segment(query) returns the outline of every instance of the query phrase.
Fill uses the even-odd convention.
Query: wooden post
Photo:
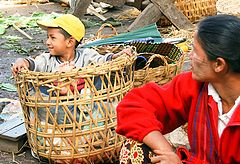
[[[142,0],[134,0],[134,5],[137,9],[141,10],[142,8]]]
[[[102,2],[110,4],[110,5],[119,7],[125,4],[126,0],[94,0],[97,2]]]
[[[176,28],[181,29],[192,29],[193,27],[193,25],[184,14],[177,9],[173,2],[175,1],[173,0],[151,0],[152,4],[151,2],[141,13],[130,26],[129,25],[128,31],[132,31],[132,30],[140,28],[150,24],[156,22],[160,19],[160,17],[164,15],[165,16],[169,19]]]
[[[193,24],[190,21],[183,13],[179,11],[172,1],[173,0],[151,0],[153,4],[155,4],[160,10],[172,23],[176,28],[181,29],[191,29],[193,28]]]
[[[127,31],[132,31],[145,26],[158,21],[159,19],[162,15],[162,14],[158,7],[152,3],[150,3],[140,14],[128,28]]]
[[[91,2],[91,0],[76,0],[76,4],[74,9],[73,14],[74,15],[80,19],[82,19],[87,10],[87,9],[89,6]]]

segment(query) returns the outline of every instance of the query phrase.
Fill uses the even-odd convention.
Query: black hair
[[[197,37],[198,41],[208,57],[209,60],[215,60],[219,57],[222,57],[229,65],[230,69],[234,72],[240,72],[240,18],[230,15],[223,14],[219,15],[207,17],[198,24]]]
[[[71,36],[69,33],[62,28],[58,28],[60,29],[60,33],[64,35],[65,38],[70,38]],[[75,48],[77,48],[79,44],[80,44],[83,39],[83,38],[78,42],[75,38],[76,41]]]

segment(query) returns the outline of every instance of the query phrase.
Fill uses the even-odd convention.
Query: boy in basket
[[[46,44],[48,48],[49,52],[45,52],[35,58],[28,57],[28,58],[18,58],[12,68],[12,72],[14,76],[22,69],[40,72],[66,72],[71,70],[76,67],[84,67],[92,63],[102,63],[114,59],[123,54],[132,55],[131,50],[129,49],[125,49],[120,52],[115,54],[109,53],[105,55],[101,55],[93,49],[85,48],[76,48],[81,42],[85,34],[85,28],[82,22],[78,18],[73,15],[69,14],[65,14],[49,22],[39,21],[37,23],[41,28],[47,31],[47,37]],[[58,110],[57,123],[62,124],[69,123],[70,120],[64,122],[64,110],[60,107]],[[38,116],[41,121],[45,121],[44,117],[46,114],[46,109],[38,109]],[[78,91],[84,87],[84,79],[79,79],[77,83]],[[63,87],[60,92],[60,95],[66,95],[66,88]],[[74,111],[74,105],[68,107],[72,114]],[[45,91],[48,89],[42,89],[41,93],[47,95],[49,94]],[[55,112],[55,107],[51,107],[51,112],[53,116]],[[79,119],[79,110],[77,113],[76,119]],[[54,85],[58,85],[57,81]],[[52,123],[51,119],[48,123]]]
[[[87,48],[76,48],[81,42],[85,34],[85,28],[82,22],[78,18],[73,15],[69,14],[65,14],[49,22],[39,21],[37,23],[42,29],[47,30],[47,37],[46,44],[48,48],[49,52],[45,52],[35,58],[35,59],[30,57],[26,58],[18,58],[12,68],[12,72],[14,76],[22,69],[40,72],[66,72],[71,70],[76,67],[84,67],[92,63],[102,63],[114,59],[123,54],[132,55],[131,50],[129,49],[125,49],[116,54],[110,53],[104,55],[100,55],[96,50]],[[80,78],[77,82],[77,89],[80,91],[84,86],[84,80]],[[67,91],[66,87],[62,87],[59,95],[66,95]],[[46,87],[41,87],[40,89],[42,93],[48,95]],[[62,118],[58,118],[58,122],[61,123],[63,122]],[[72,93],[74,89],[72,85],[69,85]],[[95,85],[99,85],[99,81],[97,79]],[[54,85],[58,85],[59,82],[55,81]]]
[[[132,55],[130,49],[125,49],[116,54],[110,53],[105,55],[101,55],[93,49],[86,48],[78,49],[77,47],[81,42],[85,34],[85,28],[82,22],[78,18],[73,15],[69,14],[65,14],[49,22],[39,21],[37,23],[42,29],[47,30],[47,37],[46,44],[50,52],[45,52],[34,59],[30,57],[28,58],[18,58],[12,68],[12,72],[14,76],[16,75],[19,70],[24,69],[40,72],[66,72],[71,70],[76,67],[84,67],[92,63],[102,63],[106,61],[111,60],[116,58],[124,53],[131,56]],[[66,94],[66,90],[64,86],[60,92],[62,95]],[[83,81],[79,80],[78,88],[80,89]]]
[[[82,22],[78,18],[71,14],[65,14],[49,22],[43,21],[38,21],[37,24],[43,29],[47,31],[47,37],[46,44],[48,48],[49,52],[45,52],[35,58],[30,57],[26,58],[18,58],[12,68],[12,72],[14,76],[22,69],[40,72],[66,72],[71,70],[76,67],[84,67],[92,63],[102,63],[116,58],[124,53],[131,56],[132,54],[130,49],[125,49],[116,54],[110,53],[104,55],[100,55],[96,50],[87,48],[76,48],[81,42],[85,34],[85,28]],[[77,82],[77,87],[79,91],[84,87],[84,80],[80,78]],[[66,87],[62,87],[59,95],[66,95],[67,91]],[[42,87],[41,90],[42,93],[47,94],[46,88]],[[70,85],[71,91],[73,91],[73,87]],[[58,85],[57,81],[53,85]],[[98,85],[98,80],[95,85]]]
[[[109,53],[105,55],[101,55],[96,51],[92,49],[87,48],[81,49],[77,49],[77,47],[81,42],[85,34],[85,28],[82,22],[78,18],[73,15],[69,14],[65,14],[49,22],[38,21],[37,23],[42,29],[47,30],[47,37],[46,44],[49,50],[49,52],[41,54],[34,59],[30,57],[28,58],[18,58],[12,68],[13,75],[16,75],[19,70],[24,69],[41,72],[53,72],[70,70],[74,67],[83,67],[88,65],[93,62],[100,63],[117,58],[119,56],[124,53],[131,56],[131,52],[130,49],[125,49],[120,52],[116,54]],[[63,69],[62,67],[68,67]]]

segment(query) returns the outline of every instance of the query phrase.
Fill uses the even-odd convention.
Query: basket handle
[[[145,67],[142,69],[145,70],[144,73],[145,71],[143,81],[147,81],[146,80],[149,75],[149,68],[150,64],[154,58],[159,58],[164,62],[164,66],[166,66],[165,69],[166,74],[167,72],[167,76],[169,71],[169,66],[167,61],[166,56],[161,55],[159,54],[155,54],[151,56],[148,60]]]
[[[159,58],[163,61],[165,66],[169,65],[168,64],[167,60],[166,60],[165,56],[159,54],[155,54],[151,56],[148,60],[145,67],[142,69],[148,69],[149,67],[149,66],[153,60],[155,58]]]
[[[112,29],[112,34],[109,35],[112,36],[118,35],[118,34],[115,28],[109,23],[104,23],[104,25],[103,23],[97,32],[96,35],[96,39],[99,39],[106,38],[106,36],[103,36],[102,32],[104,28],[108,26],[109,27]]]

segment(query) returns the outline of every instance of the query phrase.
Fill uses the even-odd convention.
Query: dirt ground
[[[15,62],[16,59],[20,57],[25,57],[39,54],[46,50],[46,46],[44,45],[44,41],[46,37],[46,32],[42,30],[37,30],[34,28],[24,29],[24,31],[34,39],[31,40],[24,36],[19,32],[11,26],[9,27],[4,35],[13,35],[18,36],[23,38],[18,44],[17,46],[23,48],[31,49],[30,53],[22,52],[17,52],[15,48],[10,49],[6,49],[5,46],[7,40],[3,38],[0,39],[0,83],[9,83],[14,84],[14,80],[11,76],[11,63]],[[32,5],[21,5],[9,6],[11,5],[2,6],[0,1],[0,11],[4,18],[5,17],[10,16],[16,14],[23,16],[31,16],[32,13],[36,12],[53,13],[51,12],[62,13],[71,13],[70,7],[64,7],[57,3],[38,4]],[[6,152],[0,152],[0,164],[13,163],[23,164],[28,163],[40,163],[38,160],[33,158],[30,153],[30,149],[26,147],[20,154],[14,154]],[[111,17],[115,18],[128,9],[133,8],[128,6],[122,6],[124,7],[112,9],[103,15],[107,18]],[[18,95],[17,92],[11,92],[0,89],[0,98],[18,99]],[[119,33],[126,31],[127,28],[134,19],[128,19],[130,20],[125,20],[121,22],[122,26],[117,26],[116,29]],[[100,26],[94,26],[86,29],[86,38],[90,37],[96,33]],[[93,20],[98,22],[102,22],[98,17],[94,16],[86,15],[83,19]]]

